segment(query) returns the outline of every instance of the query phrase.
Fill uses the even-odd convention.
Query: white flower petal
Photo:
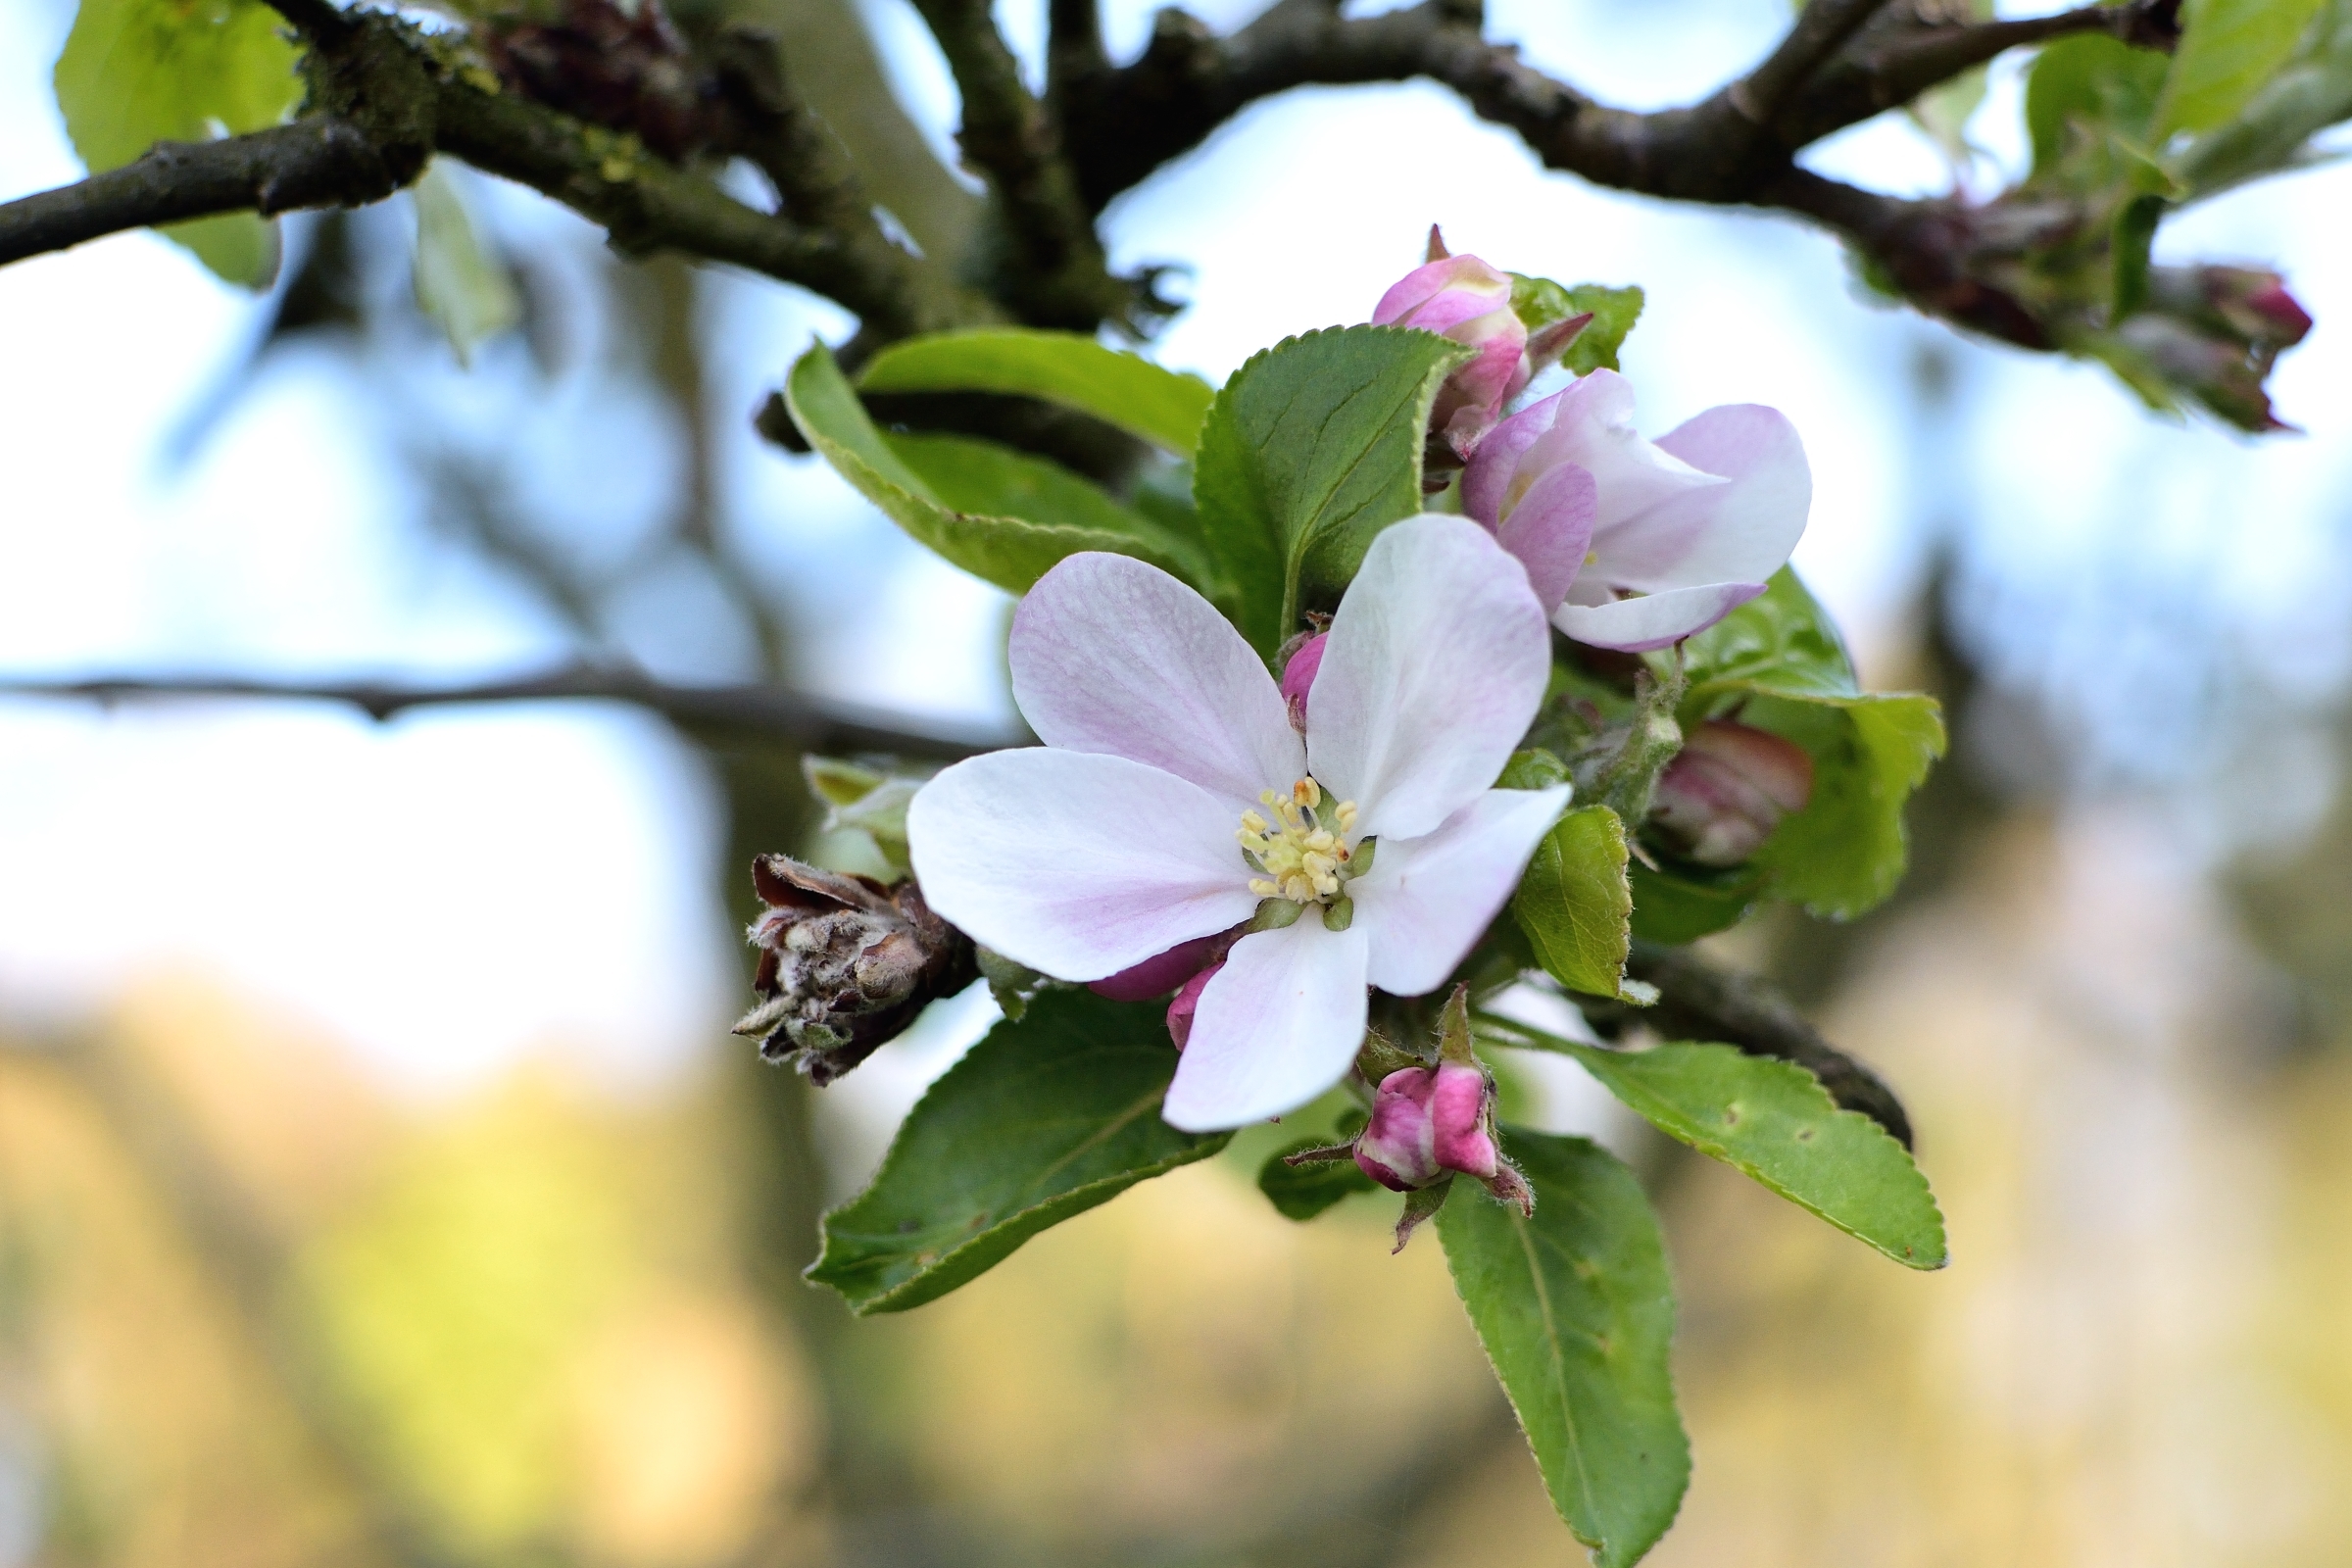
[[[1201,1132],[1235,1128],[1292,1111],[1311,1102],[1345,1076],[1362,1041],[1366,1023],[1366,937],[1359,923],[1343,932],[1330,932],[1311,908],[1291,926],[1242,937],[1203,991],[1178,1069],[1163,1105],[1163,1118],[1183,1131]]]
[[[1606,515],[1593,534],[1592,575],[1618,586],[1653,591],[1716,583],[1762,581],[1787,562],[1804,529],[1811,497],[1809,466],[1793,424],[1776,410],[1752,404],[1707,410],[1660,440],[1658,449],[1729,482],[1715,488],[1670,496],[1623,524],[1611,525]]]
[[[1183,942],[1229,928],[1250,917],[1258,901],[1246,889],[1249,872],[1235,840],[1238,818],[1225,803],[1198,786],[1146,764],[1115,757],[1032,748],[993,753],[953,765],[922,786],[908,807],[907,829],[911,865],[931,907],[986,947],[1055,978],[1085,982],[1114,974]]]
[[[1565,603],[1554,612],[1553,620],[1571,639],[1593,646],[1625,652],[1642,652],[1664,647],[1714,624],[1740,605],[1766,591],[1764,582],[1710,584],[1650,594],[1593,607]]]
[[[1529,440],[1514,433],[1502,452],[1517,452],[1510,478],[1498,496],[1491,494],[1494,481],[1490,472],[1480,474],[1476,501],[1490,505],[1498,500],[1505,511],[1534,478],[1567,462],[1592,472],[1598,491],[1596,536],[1675,497],[1723,487],[1725,480],[1643,439],[1633,425],[1635,396],[1631,383],[1613,370],[1595,369],[1559,394],[1531,406],[1496,428],[1490,443],[1522,419],[1540,431]],[[1483,517],[1473,500],[1469,474],[1465,476],[1465,509]]]
[[[1377,537],[1338,609],[1310,696],[1307,749],[1311,770],[1326,789],[1358,805],[1358,834],[1410,838],[1429,832],[1490,786],[1534,718],[1550,674],[1550,647],[1544,614],[1523,567],[1482,528],[1459,517],[1426,514],[1392,525]]]
[[[1303,749],[1273,677],[1240,633],[1198,593],[1161,569],[1124,556],[1089,552],[1067,557],[1037,582],[1017,609],[1008,652],[1015,701],[1037,735],[1054,749],[1127,757],[1193,782],[1230,804],[1232,814],[1256,804],[1262,790],[1287,788],[1305,772]]]
[[[1526,567],[1530,582],[1546,613],[1567,596],[1578,577],[1590,549],[1597,507],[1597,487],[1591,473],[1576,465],[1563,465],[1539,477],[1495,532],[1499,543]]]
[[[1569,801],[1570,789],[1562,786],[1537,791],[1490,790],[1436,830],[1416,839],[1380,841],[1372,869],[1348,885],[1355,906],[1353,928],[1368,932],[1370,983],[1394,995],[1417,996],[1437,989],[1462,960],[1511,896],[1535,849]]]

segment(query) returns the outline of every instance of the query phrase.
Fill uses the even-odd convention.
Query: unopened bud
[[[1317,633],[1300,643],[1286,662],[1279,688],[1287,701],[1292,725],[1303,734],[1306,723],[1308,695],[1321,662],[1328,640],[1328,633]]]
[[[1224,965],[1219,961],[1196,974],[1177,991],[1166,1011],[1166,1025],[1176,1049],[1180,1052],[1185,1049],[1200,998],[1210,980]]]
[[[2288,291],[2280,274],[2261,269],[2211,266],[2197,269],[2207,301],[2247,341],[2284,348],[2300,342],[2315,322]]]
[[[1451,1171],[1489,1180],[1497,1172],[1497,1152],[1486,1126],[1490,1086],[1479,1066],[1443,1061],[1435,1068],[1407,1067],[1389,1074],[1378,1087],[1370,1120],[1355,1146],[1355,1161],[1367,1176],[1394,1191],[1406,1192],[1430,1186]]]
[[[1447,255],[1433,227],[1430,262],[1406,275],[1385,293],[1372,315],[1374,324],[1406,326],[1431,331],[1477,350],[1474,359],[1450,374],[1439,392],[1431,418],[1431,450],[1447,449],[1463,460],[1477,441],[1497,419],[1504,401],[1525,387],[1534,370],[1527,358],[1528,331],[1512,307],[1512,278],[1472,255]]]
[[[1802,809],[1811,797],[1813,764],[1804,750],[1778,736],[1740,723],[1718,720],[1699,723],[1658,778],[1647,821],[1679,854],[1702,865],[1721,867],[1740,864],[1752,856],[1786,814]]]
[[[928,1002],[963,990],[978,974],[972,942],[931,911],[911,879],[888,888],[869,877],[826,871],[777,854],[754,861],[755,888],[768,906],[749,928],[749,939],[760,952],[753,988],[760,1003],[735,1025],[734,1033],[760,1037],[762,1057],[775,1063],[791,1059],[820,1088],[846,1072],[910,1025]]]

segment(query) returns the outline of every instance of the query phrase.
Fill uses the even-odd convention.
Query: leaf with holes
[[[1655,1215],[1631,1171],[1589,1141],[1509,1129],[1506,1150],[1536,1193],[1532,1218],[1461,1182],[1438,1218],[1440,1236],[1459,1295],[1525,1432],[1555,1508],[1600,1568],[1625,1568],[1645,1554],[1673,1521],[1690,1477],[1690,1452],[1674,1400],[1669,1355],[1674,1314],[1673,1292]]]
[[[925,1094],[904,1123],[873,1181],[861,1195],[824,1216],[823,1250],[807,1276],[839,1292],[858,1314],[904,1310],[940,1297],[980,1275],[1038,1233],[1116,1196],[1128,1186],[1217,1152],[1231,1135],[1193,1136],[1167,1126],[1158,1111],[1176,1064],[1159,1004],[1116,1004],[1082,989],[1037,995],[1018,1021],[1001,1021]]]

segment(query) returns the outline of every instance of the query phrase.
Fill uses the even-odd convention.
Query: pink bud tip
[[[1224,965],[1220,961],[1197,973],[1178,990],[1167,1010],[1166,1023],[1176,1049],[1180,1052],[1185,1049],[1200,998],[1210,980]]]
[[[1736,866],[1751,857],[1787,813],[1804,808],[1812,789],[1812,764],[1806,752],[1783,738],[1743,724],[1712,720],[1699,724],[1659,778],[1649,821],[1690,859],[1709,866]]]
[[[2277,280],[2249,295],[2246,305],[2271,323],[2281,340],[2290,343],[2299,341],[2314,326],[2314,319],[2284,286],[2282,280]]]
[[[1220,934],[1188,941],[1115,974],[1089,983],[1089,989],[1110,1000],[1121,1002],[1141,1002],[1171,993],[1219,957],[1218,945],[1225,940]]]
[[[1487,1180],[1497,1174],[1497,1152],[1487,1127],[1489,1086],[1482,1068],[1449,1060],[1434,1068],[1402,1068],[1386,1076],[1378,1087],[1370,1120],[1354,1146],[1357,1166],[1380,1185],[1401,1192],[1428,1187],[1451,1171]]]
[[[1305,729],[1308,695],[1321,662],[1328,640],[1328,633],[1317,633],[1300,644],[1286,663],[1280,684],[1281,691],[1288,704],[1292,724],[1302,733]]]

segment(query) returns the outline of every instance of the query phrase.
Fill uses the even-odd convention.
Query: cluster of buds
[[[829,872],[777,854],[754,861],[755,887],[767,906],[748,930],[749,941],[760,951],[754,982],[759,1004],[735,1027],[735,1034],[760,1037],[762,1057],[772,1062],[794,1061],[818,1087],[830,1083],[906,1028],[929,1002],[963,990],[978,974],[972,942],[930,910],[912,880],[889,888],[869,877]]]
[[[1648,828],[1674,853],[1702,866],[1727,867],[1746,862],[1785,816],[1803,809],[1812,795],[1813,771],[1810,757],[1792,742],[1751,726],[1722,719],[1698,723],[1657,778],[1647,819]]]
[[[1476,350],[1473,360],[1446,377],[1433,407],[1425,466],[1425,488],[1439,489],[1463,466],[1483,435],[1496,423],[1506,403],[1527,387],[1535,374],[1558,359],[1592,318],[1588,314],[1553,322],[1532,333],[1513,307],[1514,278],[1472,255],[1449,255],[1437,225],[1431,227],[1426,263],[1390,288],[1373,311],[1372,323],[1425,329]]]
[[[2123,322],[2116,334],[2168,383],[2189,393],[2231,423],[2257,432],[2291,429],[2273,413],[2265,383],[2278,355],[2301,341],[2314,322],[2276,272],[2248,267],[2152,268],[2146,308]]]
[[[1494,1197],[1532,1215],[1535,1197],[1520,1172],[1501,1155],[1494,1129],[1494,1083],[1472,1050],[1467,987],[1456,986],[1443,1013],[1437,1061],[1396,1067],[1382,1075],[1374,1091],[1368,1122],[1350,1143],[1300,1152],[1286,1157],[1294,1165],[1351,1157],[1360,1170],[1379,1185],[1408,1197],[1396,1228],[1396,1250],[1402,1250],[1414,1229],[1439,1209],[1456,1174],[1478,1181]]]

